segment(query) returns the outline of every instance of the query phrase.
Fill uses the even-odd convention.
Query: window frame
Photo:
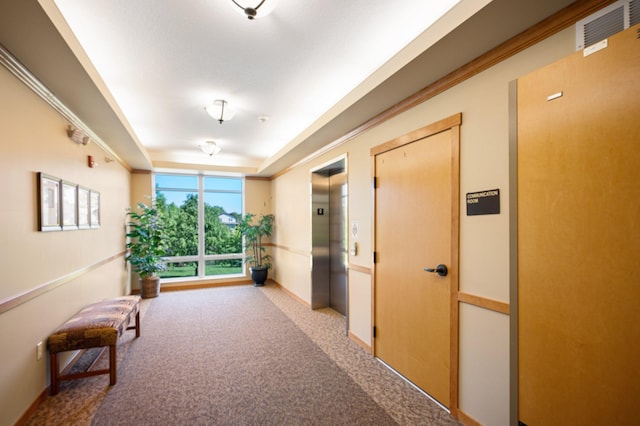
[[[162,282],[174,282],[217,279],[220,278],[237,278],[246,277],[244,261],[244,243],[240,253],[226,254],[205,254],[205,194],[218,193],[239,193],[241,206],[239,214],[244,215],[245,197],[245,181],[244,177],[218,174],[196,174],[165,172],[153,172],[154,200],[157,196],[158,191],[164,192],[171,191],[191,193],[196,193],[198,201],[198,209],[197,254],[186,256],[167,256],[167,263],[190,262],[197,262],[197,276],[181,277],[161,278]],[[207,261],[242,259],[242,272],[235,274],[206,275],[206,265]],[[197,177],[197,190],[192,188],[170,187],[162,187],[156,186],[156,176],[174,176]],[[217,177],[227,179],[236,179],[240,181],[240,190],[204,190],[205,178]]]

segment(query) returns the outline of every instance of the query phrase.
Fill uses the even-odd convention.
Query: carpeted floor
[[[291,298],[277,286],[268,285],[262,288],[244,286],[166,293],[155,299],[143,301],[142,337],[134,340],[129,332],[119,343],[119,369],[118,384],[110,389],[106,376],[62,383],[60,395],[47,398],[27,424],[32,425],[60,425],[187,424],[191,425],[326,424],[411,424],[454,425],[459,423],[439,407],[373,358],[345,336],[344,318],[330,309],[313,311]]]

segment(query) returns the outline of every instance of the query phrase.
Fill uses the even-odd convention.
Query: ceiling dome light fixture
[[[251,5],[243,6],[236,1],[232,0],[232,1],[246,16],[249,20],[253,20],[265,16],[272,11],[275,7],[276,0],[271,0],[266,4],[266,0],[244,0],[243,3],[249,3]]]
[[[206,112],[213,118],[217,120],[221,125],[223,121],[231,120],[235,114],[235,113],[229,106],[228,102],[224,100],[215,100],[212,104],[205,107]]]
[[[207,141],[200,144],[200,148],[203,152],[211,157],[215,155],[221,151],[221,148],[213,141]]]

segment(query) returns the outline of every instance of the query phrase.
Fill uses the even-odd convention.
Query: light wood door
[[[637,27],[609,39],[606,48],[586,57],[580,52],[520,79],[518,83],[518,223],[519,419],[527,425],[607,425],[637,424],[640,389],[640,43]],[[548,100],[549,95],[561,94],[553,100]]]
[[[452,256],[452,227],[458,225],[452,216],[452,187],[459,182],[452,178],[454,165],[453,140],[458,141],[452,130],[447,130],[406,144],[404,139],[400,140],[401,145],[380,153],[375,158],[376,193],[375,220],[375,319],[376,335],[374,343],[375,355],[444,405],[449,406],[451,402],[450,394],[451,294],[453,277],[457,291],[457,256]],[[439,264],[444,264],[453,272],[445,276],[423,271],[425,267],[435,268]]]

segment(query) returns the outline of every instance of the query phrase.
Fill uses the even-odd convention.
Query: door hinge
[[[376,326],[373,326],[373,338],[376,338]]]
[[[373,263],[375,264],[377,260],[377,252],[374,251],[373,254]]]
[[[374,176],[372,180],[373,189],[376,189],[377,187],[377,177]]]

